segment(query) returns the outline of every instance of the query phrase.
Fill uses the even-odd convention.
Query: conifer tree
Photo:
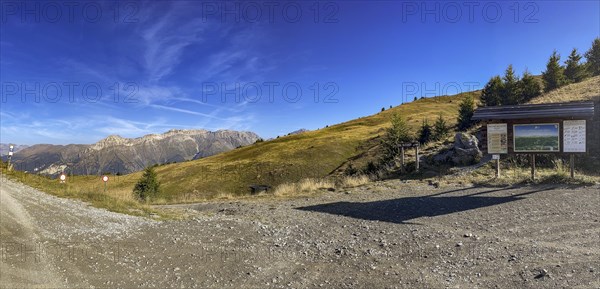
[[[160,190],[160,183],[158,182],[156,173],[153,166],[150,166],[145,169],[143,174],[134,187],[133,192],[136,197],[142,201],[146,201],[153,197],[155,197],[159,194]]]
[[[587,77],[587,71],[585,65],[580,63],[582,56],[578,53],[576,48],[574,48],[568,58],[565,62],[565,68],[564,72],[566,80],[570,83],[575,83],[581,81]]]
[[[520,88],[522,95],[522,102],[525,103],[541,94],[541,86],[539,82],[526,70],[525,71],[521,79],[519,82]]]
[[[501,97],[501,105],[514,105],[518,104],[522,102],[522,97],[519,84],[518,86],[519,78],[515,73],[511,63],[505,71],[505,74],[503,78],[503,87]]]
[[[593,42],[591,47],[585,54],[585,56],[587,60],[587,64],[588,72],[592,75],[597,76],[595,75],[600,75],[600,38],[596,38]]]
[[[546,70],[542,73],[542,77],[544,81],[544,91],[548,92],[555,89],[560,87],[566,84],[566,81],[564,75],[564,68],[560,64],[560,56],[555,49],[549,59],[547,63]]]
[[[498,76],[493,76],[490,80],[485,86],[482,91],[482,94],[481,98],[482,102],[485,106],[496,106],[502,104],[502,97],[501,97],[503,89],[503,84],[502,79]]]
[[[431,126],[426,119],[424,119],[420,128],[418,140],[420,144],[425,144],[431,141],[432,137],[432,128]]]
[[[448,136],[450,128],[448,126],[446,121],[440,113],[433,126],[433,139],[437,141],[442,140]]]
[[[473,115],[474,111],[474,102],[473,97],[469,95],[465,98],[464,98],[460,104],[459,109],[459,115],[457,120],[457,124],[458,130],[463,131],[471,127],[473,123],[471,119]]]

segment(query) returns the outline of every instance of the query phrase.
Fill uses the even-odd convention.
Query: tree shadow
[[[426,196],[418,197],[409,197],[371,202],[339,202],[302,207],[296,208],[299,210],[326,213],[366,220],[372,220],[404,224],[409,223],[405,221],[422,217],[429,217],[445,215],[480,208],[498,205],[523,199],[524,196],[551,189],[553,188],[543,188],[509,196],[494,197],[481,195],[489,193],[508,190],[513,188],[504,188],[479,192],[472,194],[460,196],[441,196],[455,191],[444,192]]]

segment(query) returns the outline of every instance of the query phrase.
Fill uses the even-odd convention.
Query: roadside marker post
[[[12,167],[11,163],[12,157],[14,153],[14,146],[15,145],[11,144],[9,146],[8,158],[7,169],[10,173],[11,169],[12,171]]]
[[[106,192],[107,188],[107,183],[109,179],[109,177],[105,175],[105,176],[102,177],[102,181],[104,182],[104,192]]]

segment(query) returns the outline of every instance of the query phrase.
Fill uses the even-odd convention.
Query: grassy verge
[[[138,202],[133,196],[129,188],[133,186],[133,181],[129,177],[111,176],[111,180],[106,184],[106,191],[100,177],[94,176],[69,176],[64,184],[56,179],[51,179],[47,177],[13,170],[8,171],[5,162],[0,167],[0,174],[12,180],[17,181],[34,188],[58,197],[77,199],[86,202],[95,207],[105,209],[114,212],[140,216],[148,216],[157,215],[162,218],[168,218],[171,217],[151,208],[149,205]]]
[[[472,172],[460,176],[460,182],[468,184],[487,186],[531,185],[542,184],[551,184],[568,185],[587,186],[600,184],[600,176],[596,176],[586,175],[580,172],[576,171],[574,178],[571,178],[569,168],[558,161],[553,167],[541,168],[536,168],[536,179],[532,180],[530,167],[518,166],[505,166],[501,168],[501,174],[499,178],[495,177],[496,170],[494,164],[490,163]],[[448,175],[440,178],[440,182],[455,183],[457,179],[455,175]]]

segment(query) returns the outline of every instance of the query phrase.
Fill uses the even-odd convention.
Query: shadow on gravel
[[[494,197],[480,196],[484,194],[512,189],[510,188],[504,188],[502,189],[490,190],[462,196],[441,196],[455,191],[446,192],[420,197],[410,197],[372,202],[339,202],[296,208],[300,210],[333,214],[338,215],[367,220],[373,220],[396,223],[405,223],[409,220],[427,216],[430,217],[443,215],[496,205],[524,199],[524,196],[535,193],[553,189],[551,188],[544,188],[504,197]]]

